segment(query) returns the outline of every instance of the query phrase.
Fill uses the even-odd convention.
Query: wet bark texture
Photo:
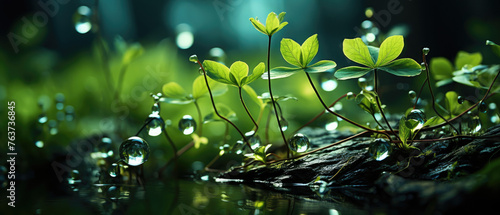
[[[300,195],[311,196],[322,198],[337,198],[357,204],[368,204],[388,208],[395,208],[399,212],[417,208],[422,212],[439,210],[449,212],[456,210],[463,212],[464,202],[468,205],[472,202],[480,204],[485,204],[492,201],[490,197],[498,200],[498,194],[500,190],[500,160],[495,158],[500,157],[500,126],[494,126],[480,136],[483,138],[466,138],[429,142],[420,142],[413,145],[421,150],[403,151],[395,148],[385,160],[377,161],[370,156],[367,149],[374,138],[368,137],[357,138],[296,160],[277,163],[247,171],[229,171],[219,177],[230,179],[240,179],[245,183]],[[329,132],[323,129],[316,129],[306,128],[300,132],[309,137],[313,149],[333,143],[353,134],[346,132]],[[422,134],[423,138],[430,139],[435,134],[430,131]],[[486,207],[474,207],[475,212]],[[319,177],[323,182],[312,183]]]

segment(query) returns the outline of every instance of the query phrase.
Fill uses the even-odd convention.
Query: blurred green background
[[[0,116],[7,117],[7,101],[16,101],[16,131],[17,173],[20,179],[49,178],[55,181],[55,174],[50,165],[53,160],[63,161],[78,141],[98,134],[111,137],[114,154],[108,161],[118,160],[117,151],[120,143],[138,131],[151,111],[153,100],[149,94],[161,92],[163,84],[174,80],[190,92],[193,80],[199,75],[198,66],[188,61],[190,55],[197,54],[200,60],[217,58],[229,65],[236,60],[246,61],[251,68],[266,60],[267,37],[255,30],[249,21],[249,17],[259,17],[263,22],[269,12],[287,12],[285,19],[290,24],[273,37],[271,67],[286,65],[279,52],[279,41],[283,38],[291,38],[300,43],[312,34],[319,33],[320,48],[315,60],[327,59],[336,61],[339,68],[354,64],[343,56],[341,44],[344,38],[362,37],[376,46],[386,35],[401,34],[405,35],[405,49],[400,57],[410,57],[420,62],[422,47],[430,47],[430,58],[440,56],[453,60],[459,50],[482,53],[484,65],[499,62],[484,43],[487,39],[500,42],[500,18],[497,13],[500,3],[496,1],[341,1],[283,1],[203,0],[139,1],[23,1],[7,0],[0,3],[1,36],[0,47]],[[291,95],[299,99],[281,102],[285,118],[289,121],[288,135],[323,110],[302,73],[289,78],[272,81],[275,95]],[[409,79],[382,74],[380,78],[380,90],[383,102],[388,105],[388,113],[401,113],[413,105],[407,95],[409,90],[417,91],[425,77]],[[196,160],[206,165],[219,151],[219,144],[223,137],[224,123],[211,123],[204,126],[204,134],[210,141],[200,149],[193,149],[182,156],[179,162],[181,173],[193,173]],[[178,149],[190,142],[192,137],[182,135],[177,128],[178,121],[185,114],[197,116],[194,104],[180,105],[161,103],[161,116],[172,123],[167,128]],[[154,177],[154,172],[172,157],[172,150],[163,136],[149,137],[143,131],[141,135],[148,141],[152,150],[148,161],[144,166],[147,177]],[[123,55],[116,38],[121,38],[127,44],[141,44],[145,51],[129,64],[119,96],[122,103],[117,103],[113,93],[119,78]],[[217,103],[224,103],[236,111],[239,120],[235,122],[243,131],[249,131],[253,125],[239,102],[236,88],[230,87],[224,96],[214,98]],[[338,85],[323,88],[321,94],[328,104],[349,91],[358,92],[359,88],[355,81],[326,82]],[[362,124],[370,121],[369,116],[356,107],[355,102],[343,100],[340,113]],[[453,89],[464,95],[481,97],[474,89],[454,84],[441,91]],[[214,168],[226,169],[227,162],[233,160],[241,161],[242,157],[230,155],[215,163]],[[259,79],[251,85],[259,95],[267,91],[267,81]],[[208,97],[199,101],[204,116],[213,111]],[[271,141],[280,142],[280,135],[273,118],[271,125]],[[332,73],[315,75],[318,86],[333,78]],[[311,126],[321,127],[334,117],[325,115]],[[245,95],[248,105],[254,116],[258,116],[258,107]],[[224,51],[224,60],[209,52],[217,47]],[[99,37],[105,42],[109,59],[103,56]],[[237,132],[231,128],[231,144],[239,139]],[[7,151],[5,142],[0,148],[2,159]],[[1,121],[0,130],[7,131],[7,121]],[[111,73],[111,85],[106,78],[106,67]],[[340,122],[339,128],[349,129],[345,122]],[[38,121],[45,115],[48,119],[43,124]]]

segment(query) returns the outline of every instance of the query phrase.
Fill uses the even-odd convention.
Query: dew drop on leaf
[[[287,120],[283,117],[281,117],[280,120],[281,127],[281,131],[286,131],[288,129],[288,125],[289,125]]]
[[[457,102],[460,104],[463,104],[464,100],[465,101],[463,97],[462,96],[458,96],[457,98]]]
[[[80,34],[84,34],[88,32],[92,29],[92,21],[91,23],[92,10],[87,6],[79,6],[77,10],[73,16],[73,21],[75,26],[75,30]]]
[[[123,161],[129,165],[133,166],[137,166],[142,164],[147,161],[149,156],[150,150],[148,143],[143,139],[139,137],[135,136],[129,138],[121,144],[119,149],[120,157]]]
[[[418,122],[418,124],[412,129],[412,133],[413,132],[422,128],[426,120],[426,118],[424,112],[418,109],[413,109],[407,116],[407,120],[414,120]]]
[[[290,139],[288,143],[291,150],[298,153],[302,153],[307,151],[309,147],[309,138],[304,135],[300,133],[297,133]]]
[[[392,151],[392,147],[388,141],[382,138],[378,138],[371,142],[368,149],[368,152],[372,158],[378,161],[381,161],[388,157],[389,155]]]
[[[191,115],[184,115],[178,124],[179,130],[185,135],[189,135],[193,133],[196,129],[196,122]]]

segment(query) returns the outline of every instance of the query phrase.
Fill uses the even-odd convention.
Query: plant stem
[[[247,139],[240,129],[232,122],[228,119],[222,116],[218,111],[215,104],[211,90],[210,86],[209,86],[207,74],[203,66],[199,60],[198,63],[203,72],[204,78],[209,94],[214,111],[216,114],[218,116],[225,121],[232,125],[237,131],[241,136],[253,154],[254,150],[251,147],[251,146]]]
[[[135,136],[139,136],[139,135],[142,131],[151,121],[155,119],[156,118],[149,118],[142,126],[136,134]]]
[[[378,92],[378,86],[377,69],[375,69],[374,72],[374,88],[376,99],[377,105],[384,120],[387,125],[392,133],[395,135],[398,140],[400,140],[399,136],[396,134],[390,125],[387,119],[381,106],[379,97]],[[393,140],[388,136],[391,141]]]
[[[429,73],[430,73],[428,64],[426,60],[426,55],[423,53],[422,55],[426,70],[426,79],[428,86],[432,99],[432,107],[435,113],[442,119],[452,128],[456,131],[457,134],[461,133],[451,124],[451,123],[438,113],[435,106],[435,96],[434,96],[430,82],[430,77]]]
[[[310,76],[307,72],[305,72],[310,84],[321,103],[328,112],[350,123],[358,127],[370,132],[382,134],[390,138],[388,134],[386,132],[380,131],[379,131],[365,127],[343,116],[331,110],[325,103],[321,97],[314,84]]]
[[[197,101],[195,99],[194,104],[195,106],[198,114],[199,126],[198,133],[196,134],[201,137],[203,133],[203,120],[201,110]]]
[[[266,144],[269,144],[270,143],[269,136],[269,130],[270,120],[272,113],[272,107],[269,107],[269,112],[267,116],[265,131],[265,134]]]
[[[248,117],[249,116],[256,128],[255,130],[256,130],[258,129],[258,125],[252,116],[245,103],[242,96],[242,87],[238,87],[239,96],[241,103],[242,104],[244,108],[247,113]]]
[[[267,61],[268,81],[268,85],[269,91],[275,114],[279,129],[280,132],[284,143],[286,145],[287,151],[287,157],[289,157],[290,153],[290,148],[288,144],[284,133],[282,129],[280,119],[277,111],[276,102],[274,101],[274,97],[273,97],[271,84],[270,69],[270,61],[271,43],[272,39],[271,41],[272,36],[269,36],[268,44]]]

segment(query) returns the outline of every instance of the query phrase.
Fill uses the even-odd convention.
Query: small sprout
[[[277,13],[272,12],[270,13],[269,13],[267,18],[266,21],[266,26],[265,26],[256,18],[250,18],[250,20],[253,26],[260,32],[266,35],[271,36],[275,33],[282,29],[282,28],[288,24],[288,22],[283,22],[284,17],[286,13],[284,12],[283,12],[278,15],[275,14]]]

